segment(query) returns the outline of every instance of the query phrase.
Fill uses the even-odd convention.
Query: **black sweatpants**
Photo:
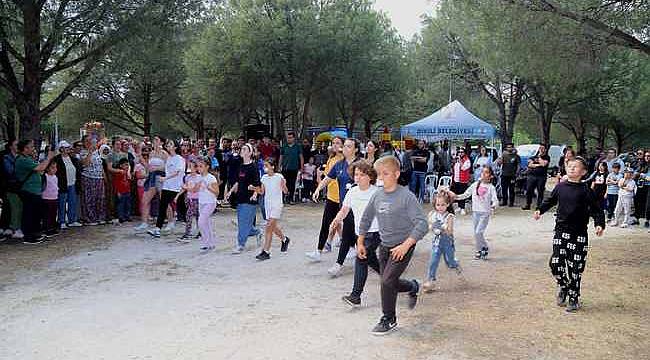
[[[329,228],[333,220],[336,216],[339,210],[339,204],[326,198],[319,237],[318,248],[319,251],[322,251],[326,243],[329,232]]]
[[[515,176],[501,176],[502,203],[502,204],[511,206],[514,205],[515,197]]]
[[[284,170],[283,169],[282,174],[286,181],[288,191],[287,198],[288,202],[293,202],[298,171],[296,170]]]
[[[551,271],[559,286],[568,291],[569,299],[576,300],[580,297],[581,276],[585,268],[586,262],[588,242],[588,237],[586,232],[577,232],[564,229],[556,229],[553,241],[553,253],[550,259],[549,264]]]
[[[537,209],[541,206],[544,196],[545,187],[547,178],[544,176],[527,176],[526,204],[529,208],[531,206],[534,193],[537,192]]]
[[[172,203],[175,197],[179,193],[174,191],[166,190],[162,190],[161,194],[160,203],[156,224],[157,228],[162,228],[166,219],[168,206]]]
[[[414,284],[410,281],[399,278],[408,266],[415,248],[415,245],[407,252],[402,260],[398,261],[393,260],[390,253],[391,248],[381,245],[379,249],[378,257],[381,277],[381,298],[383,315],[391,319],[396,318],[396,305],[398,293],[415,291]]]
[[[453,182],[455,183],[452,183],[451,189],[454,193],[459,195],[464,193],[470,185],[467,183]],[[458,203],[459,204],[459,208],[464,209],[465,209],[466,200],[459,200]]]
[[[379,247],[381,239],[378,232],[371,232],[366,234],[364,241],[364,245],[366,249],[366,258],[364,259],[357,258],[355,263],[354,282],[351,296],[359,299],[364,289],[368,274],[368,267],[372,268],[376,273],[380,274],[379,262],[377,256],[377,248]]]
[[[41,222],[43,218],[42,214],[44,211],[43,201],[40,195],[36,195],[32,193],[24,191],[20,191],[19,195],[23,205],[22,221],[21,225],[25,240],[33,240],[40,236],[42,229]]]
[[[343,221],[342,234],[341,239],[341,243],[337,259],[337,264],[343,265],[347,255],[351,247],[355,247],[357,237],[355,231],[354,218],[352,212],[351,210]]]
[[[644,186],[638,188],[634,198],[634,209],[635,207],[634,215],[637,220],[641,222],[641,219],[646,217],[646,205],[648,189],[648,186]]]

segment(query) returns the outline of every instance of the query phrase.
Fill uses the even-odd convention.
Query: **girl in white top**
[[[472,206],[474,233],[476,248],[475,259],[486,259],[489,251],[489,245],[484,235],[486,229],[491,215],[498,204],[498,200],[496,190],[492,183],[494,176],[493,169],[487,165],[482,168],[480,181],[474,182],[462,195],[457,195],[452,192],[447,190],[451,198],[457,201],[466,199],[471,197],[472,201]]]
[[[261,253],[255,257],[261,261],[270,259],[270,251],[273,233],[281,239],[281,252],[287,252],[290,239],[283,234],[278,222],[281,217],[283,206],[283,194],[287,194],[288,190],[285,178],[280,174],[275,172],[274,162],[271,158],[264,161],[264,168],[265,174],[261,179],[261,192],[264,196],[264,203],[265,211],[268,222],[265,231],[265,239]]]
[[[176,196],[180,191],[183,184],[183,177],[185,173],[185,160],[177,153],[179,146],[177,142],[173,140],[168,140],[165,144],[165,150],[169,155],[165,162],[165,176],[159,177],[163,182],[162,190],[160,198],[160,204],[155,228],[146,232],[156,238],[160,237],[162,228],[164,224],[165,220],[169,219],[167,226],[162,230],[168,233],[172,232],[175,226],[175,216],[173,206],[173,202]]]
[[[209,251],[215,248],[217,240],[217,236],[213,233],[211,216],[216,207],[217,197],[219,193],[219,182],[213,175],[209,173],[210,165],[210,159],[203,157],[198,157],[196,164],[200,178],[196,181],[194,189],[190,190],[193,192],[198,192],[198,198],[199,212],[198,225],[201,236],[201,251]]]
[[[352,209],[356,235],[359,236],[359,227],[361,220],[370,200],[378,189],[374,184],[377,178],[377,173],[371,164],[364,160],[360,160],[351,164],[348,171],[353,177],[356,185],[349,190],[343,199],[342,206],[330,226],[330,232],[339,227]],[[379,226],[376,218],[372,220],[371,225],[362,243],[357,242],[357,253],[366,255],[358,255],[355,264],[355,272],[353,288],[351,294],[343,297],[343,301],[354,307],[359,306],[361,302],[360,298],[364,288],[367,277],[369,265],[379,275],[379,263],[376,254],[376,250],[380,244]],[[360,251],[363,247],[364,251]]]

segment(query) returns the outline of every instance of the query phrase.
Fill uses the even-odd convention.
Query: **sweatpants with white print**
[[[549,264],[552,273],[560,287],[567,290],[569,299],[576,300],[580,297],[581,276],[585,268],[588,248],[588,237],[586,233],[579,233],[565,229],[556,229],[553,241],[553,253],[550,259]]]

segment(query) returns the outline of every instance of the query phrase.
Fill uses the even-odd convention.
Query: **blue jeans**
[[[435,280],[438,266],[441,257],[444,257],[445,262],[450,269],[456,268],[458,267],[458,263],[455,257],[455,248],[453,240],[454,238],[448,235],[442,234],[433,241],[432,251],[428,274],[428,280]]]
[[[254,222],[256,214],[257,209],[257,205],[249,204],[238,204],[237,208],[238,230],[238,245],[241,247],[245,247],[248,236],[253,236],[259,234],[259,229],[254,227]]]
[[[124,193],[122,194],[117,194],[117,207],[118,219],[122,222],[130,219],[131,209],[130,211],[131,201],[131,197],[130,193]]]
[[[67,192],[60,192],[58,195],[58,218],[59,224],[66,224],[66,212],[67,214],[67,223],[73,223],[78,221],[77,208],[77,196],[76,192],[75,185],[66,187]]]
[[[425,186],[425,181],[426,173],[418,171],[413,171],[411,176],[411,180],[409,185],[410,191],[414,193],[420,202],[422,202],[424,198]],[[416,188],[418,192],[416,194]]]

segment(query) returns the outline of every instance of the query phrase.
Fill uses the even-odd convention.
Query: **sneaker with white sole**
[[[463,217],[464,215],[465,217],[466,213],[465,209],[461,209],[460,213]]]
[[[68,224],[68,227],[82,227],[82,224],[78,222],[75,222]]]
[[[175,227],[175,223],[173,222],[169,222],[165,227],[160,230],[165,233],[169,233],[173,232],[173,231]]]
[[[236,255],[240,254],[244,251],[244,247],[240,246],[235,246],[232,251],[231,254]]]
[[[305,254],[307,258],[314,262],[320,262],[321,260],[321,252],[317,250],[316,250],[312,252],[306,252]]]
[[[21,229],[17,229],[12,235],[12,239],[23,239],[24,237],[24,235]]]
[[[155,238],[159,238],[161,236],[160,229],[158,228],[154,228],[152,229],[147,231],[148,234]]]
[[[146,223],[141,223],[141,224],[133,228],[136,233],[141,233],[146,232],[146,231],[149,227],[150,226]]]
[[[14,231],[10,229],[6,229],[5,231],[4,229],[3,235],[9,237],[13,235],[14,233]]]
[[[328,274],[333,277],[337,277],[341,275],[343,272],[345,267],[344,266],[337,263],[334,264],[334,265],[327,270]]]
[[[61,230],[65,230],[69,228],[68,227],[65,223],[61,224],[60,223],[60,228]]]
[[[391,318],[393,319],[388,318],[384,315],[380,320],[378,324],[372,329],[371,333],[374,335],[383,335],[387,334],[396,329],[397,325],[397,321],[396,318]]]

